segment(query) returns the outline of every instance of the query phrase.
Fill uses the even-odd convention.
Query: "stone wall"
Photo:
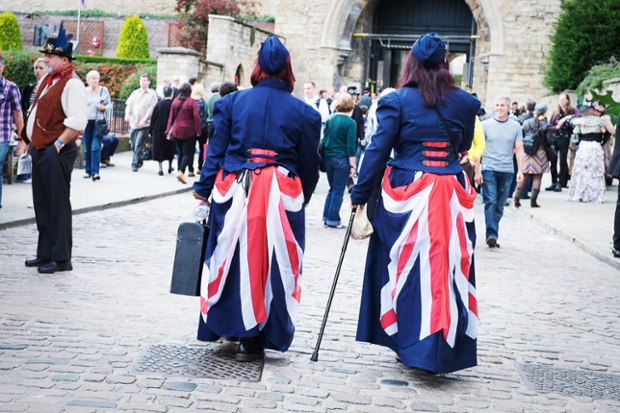
[[[207,59],[206,66],[202,75],[206,83],[236,80],[234,75],[238,74],[238,84],[243,87],[250,87],[250,77],[261,42],[265,40],[270,33],[241,22],[227,16],[209,15],[209,33],[217,33],[217,37],[210,34],[207,46]],[[287,39],[281,39],[284,43]]]
[[[57,32],[61,21],[77,21],[76,16],[51,15],[41,15],[15,14],[22,34],[22,40],[25,50],[30,50],[35,51],[41,48],[33,46],[35,24],[50,24],[55,26]],[[79,43],[86,43],[90,40],[83,37],[83,24],[89,21],[98,21],[103,22],[104,28],[103,43],[103,55],[115,57],[118,44],[118,39],[122,26],[124,23],[124,18],[105,17],[90,17],[87,19],[81,19],[80,23],[81,27],[80,31],[82,35]],[[142,19],[146,27],[149,46],[151,53],[151,58],[158,57],[157,49],[169,47],[168,38],[169,24],[176,21],[173,19],[149,19]]]
[[[177,14],[174,11],[177,4],[177,0],[134,0],[130,1],[122,0],[85,0],[85,6],[82,10],[101,10],[111,13],[117,13],[121,16],[127,16],[142,13],[169,15]],[[2,10],[26,13],[31,13],[35,11],[59,11],[76,10],[80,0],[56,0],[52,1],[46,0],[2,0]],[[257,15],[276,15],[278,0],[261,0],[255,4],[254,8]]]

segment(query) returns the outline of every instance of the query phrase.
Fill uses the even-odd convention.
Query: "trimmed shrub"
[[[150,57],[147,33],[145,25],[137,15],[126,18],[122,27],[118,43],[116,58],[140,59],[147,59]]]
[[[0,50],[23,50],[22,37],[18,22],[14,15],[8,12],[0,14]]]
[[[560,3],[561,11],[556,26],[556,31],[550,38],[552,46],[545,75],[545,86],[557,93],[567,89],[575,89],[594,65],[605,63],[613,56],[620,58],[620,43],[614,40],[620,38],[620,10],[617,0],[565,0]]]

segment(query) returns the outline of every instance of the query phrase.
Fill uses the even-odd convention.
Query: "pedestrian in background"
[[[27,85],[22,89],[21,103],[23,114],[23,118],[25,119],[28,111],[34,100],[36,93],[38,89],[40,79],[44,77],[47,73],[47,66],[45,62],[45,59],[40,57],[41,58],[37,58],[33,64],[33,69],[35,78],[35,82]]]
[[[39,273],[49,273],[72,270],[71,256],[72,252],[72,214],[70,198],[71,175],[78,150],[75,141],[86,126],[88,119],[88,111],[84,85],[74,71],[72,52],[73,45],[69,40],[73,35],[67,35],[61,23],[58,34],[49,37],[40,52],[44,54],[49,73],[42,79],[33,104],[21,134],[22,141],[18,147],[18,154],[26,152],[28,143],[32,142],[34,148],[32,152],[33,164],[32,181],[33,201],[37,229],[39,233],[36,258],[25,261],[26,267],[38,267]]]
[[[85,89],[86,91],[88,110],[88,123],[82,135],[85,167],[85,173],[84,178],[90,178],[94,181],[100,180],[101,150],[103,136],[98,135],[96,127],[96,121],[102,119],[106,119],[105,113],[107,109],[112,107],[111,97],[107,87],[99,85],[100,75],[97,71],[93,70],[88,72],[86,79],[87,85]]]
[[[510,98],[506,96],[498,96],[495,100],[495,109],[491,117],[482,122],[486,145],[481,164],[481,174],[476,179],[476,184],[481,185],[481,191],[483,196],[485,220],[485,235],[487,245],[491,248],[499,247],[498,241],[499,235],[499,225],[509,193],[514,173],[513,154],[517,162],[516,184],[519,185],[523,179],[523,161],[524,157],[522,129],[520,124],[509,116]]]
[[[535,134],[536,153],[531,154],[523,153],[523,159],[522,164],[524,179],[517,186],[514,198],[514,207],[521,207],[520,201],[523,191],[531,177],[531,188],[530,207],[535,208],[541,207],[537,202],[541,185],[542,175],[549,170],[549,164],[547,152],[553,141],[553,129],[546,117],[547,105],[540,104],[535,107],[535,117],[527,120],[523,123],[523,135],[526,136],[531,133]]]
[[[614,227],[612,241],[612,255],[616,258],[620,258],[620,183],[618,186],[618,193],[614,217]],[[609,169],[608,174],[614,178],[620,179],[620,128],[616,127],[616,132],[614,148]],[[616,125],[620,124],[620,113],[617,119]]]
[[[557,150],[557,156],[553,156],[549,159],[552,182],[550,186],[544,189],[547,191],[561,192],[562,188],[567,188],[570,178],[568,160],[568,156],[570,143],[573,133],[573,127],[570,121],[572,118],[579,117],[579,113],[576,108],[573,108],[570,101],[570,95],[566,92],[562,92],[558,98],[558,105],[556,110],[551,117],[550,122],[554,130],[554,144]],[[559,174],[558,171],[558,164],[559,166]]]
[[[154,90],[149,88],[150,81],[147,74],[142,74],[140,78],[140,87],[134,90],[126,102],[125,117],[125,121],[130,123],[130,143],[133,150],[132,167],[132,172],[136,172],[143,166],[143,160],[142,156],[149,131],[152,112],[158,101],[158,97]]]
[[[373,221],[375,230],[369,243],[356,340],[391,347],[405,365],[437,373],[446,373],[475,366],[477,362],[477,326],[478,322],[473,254],[476,239],[473,208],[476,195],[458,161],[459,155],[469,149],[473,139],[475,120],[481,102],[456,86],[446,58],[446,43],[435,33],[428,33],[417,40],[408,54],[396,91],[380,98],[376,114],[379,127],[365,153],[358,181],[350,195],[353,207],[366,204],[371,194],[376,175],[388,164],[383,180],[382,190]],[[389,160],[392,149],[395,157]]]
[[[596,100],[587,112],[581,117],[571,119],[575,134],[579,135],[579,141],[569,186],[569,195],[568,200],[574,202],[585,202],[600,203],[604,202],[604,194],[606,189],[605,178],[604,150],[602,146],[611,134],[615,134],[615,128],[611,122],[610,116],[605,114],[606,106]]]
[[[22,109],[20,99],[21,99],[19,89],[16,84],[4,78],[3,74],[5,66],[4,57],[0,54],[0,209],[2,206],[2,172],[4,163],[10,148],[10,144],[13,133],[13,126],[15,124],[18,136],[21,132],[24,125]],[[14,166],[8,165],[12,168]]]
[[[195,150],[196,140],[201,134],[201,124],[196,101],[191,98],[191,85],[188,83],[184,83],[180,86],[178,98],[174,99],[171,107],[167,125],[166,134],[172,137],[176,145],[178,158],[178,173],[177,178],[181,183],[186,184],[185,172],[189,167],[189,177],[195,176],[192,170],[193,161]]]
[[[252,88],[228,94],[216,102],[213,120],[215,133],[209,145],[200,180],[194,184],[194,197],[201,200],[212,198],[209,222],[211,228],[205,258],[205,273],[202,278],[201,297],[201,312],[197,339],[204,341],[215,341],[222,337],[240,337],[240,343],[235,357],[239,361],[250,361],[264,357],[264,348],[286,351],[291,344],[295,331],[301,291],[302,259],[305,243],[305,209],[318,182],[320,158],[317,151],[321,127],[321,117],[316,109],[291,95],[295,80],[288,50],[273,34],[262,43],[256,65],[250,77]]]
[[[204,148],[207,142],[208,132],[208,128],[206,118],[206,103],[204,99],[204,87],[200,84],[195,84],[192,88],[191,98],[196,101],[200,123],[201,133],[197,136],[197,140],[199,149],[198,154],[197,171],[199,175],[201,172],[204,159]]]
[[[356,133],[357,127],[356,123],[351,117],[354,105],[351,95],[345,94],[339,98],[335,106],[336,111],[325,124],[323,136],[324,142],[324,151],[327,178],[329,185],[329,189],[325,201],[323,212],[323,222],[325,227],[338,229],[345,228],[341,223],[340,211],[348,181],[356,174],[356,144],[357,138]]]
[[[176,147],[175,143],[172,139],[168,139],[166,132],[172,101],[173,89],[169,86],[164,86],[162,91],[163,99],[157,103],[153,111],[150,128],[150,133],[153,145],[153,160],[158,161],[158,175],[163,177],[163,162],[168,160],[168,174],[172,173],[174,169],[172,165],[176,151]]]

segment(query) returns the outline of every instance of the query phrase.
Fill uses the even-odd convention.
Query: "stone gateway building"
[[[532,99],[538,100],[549,93],[542,85],[545,59],[549,49],[549,38],[560,9],[560,0],[316,0],[312,2],[301,2],[293,0],[263,0],[256,6],[258,15],[271,15],[275,17],[274,31],[291,51],[294,70],[299,84],[312,79],[320,89],[328,89],[354,83],[376,87],[394,86],[405,56],[416,37],[430,31],[436,31],[448,41],[450,59],[460,58],[463,63],[463,86],[476,92],[488,109],[493,106],[494,97],[499,94],[506,94],[519,103]],[[141,12],[174,14],[175,0],[137,0],[130,2],[119,0],[86,0],[86,7],[129,15]],[[76,7],[76,0],[58,0],[54,2],[7,0],[5,8],[18,12],[29,13],[36,10],[70,10]],[[208,73],[219,73],[226,77],[242,66],[247,77],[251,71],[251,62],[236,62],[234,55],[222,56],[226,48],[219,47],[216,55],[207,52],[205,62],[214,62],[219,69]],[[207,83],[224,79],[204,79]],[[301,95],[301,88],[297,87],[294,93]]]

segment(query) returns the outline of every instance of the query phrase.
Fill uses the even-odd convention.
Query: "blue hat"
[[[415,42],[412,47],[412,51],[417,60],[426,66],[434,66],[440,63],[445,59],[446,53],[446,42],[441,39],[437,33],[432,32],[424,35]]]
[[[270,35],[261,45],[261,47],[258,53],[258,59],[261,69],[266,73],[270,75],[277,75],[286,67],[286,59],[290,56],[289,52],[286,48],[275,35]]]

